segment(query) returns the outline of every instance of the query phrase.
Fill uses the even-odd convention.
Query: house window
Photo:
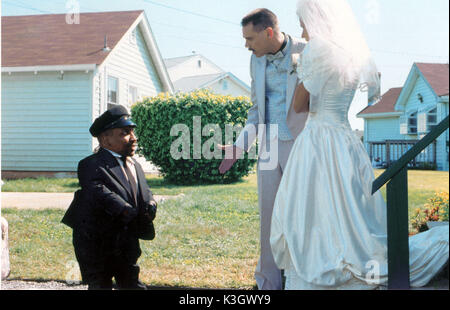
[[[408,134],[417,134],[417,112],[410,114],[408,118]]]
[[[138,90],[137,88],[133,86],[129,86],[129,103],[128,101],[129,107],[138,101]]]
[[[228,81],[224,80],[223,80],[222,84],[223,90],[228,90]]]
[[[118,79],[114,77],[110,76],[108,76],[108,107],[112,104],[119,104],[118,99]]]
[[[434,129],[437,125],[437,108],[435,108],[431,110],[427,113],[427,131],[429,132]]]
[[[200,60],[198,60],[198,67],[201,68],[202,66],[202,61]]]

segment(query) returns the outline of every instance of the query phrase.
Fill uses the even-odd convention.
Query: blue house
[[[97,140],[92,138],[88,130],[94,119],[111,106],[122,105],[128,107],[146,96],[154,96],[162,92],[173,92],[173,87],[144,10],[134,11],[90,13],[80,13],[80,24],[68,22],[65,14],[55,14],[1,17],[2,54],[1,115],[1,159],[2,177],[13,177],[69,175],[76,171],[78,161],[91,154],[98,144]]]
[[[403,88],[391,88],[383,95],[381,100],[365,108],[357,116],[364,119],[364,143],[375,167],[385,167],[402,156],[410,148],[428,133],[449,114],[449,64],[414,63]],[[421,168],[432,168],[445,171],[449,171],[449,134],[448,130],[443,134],[437,140],[419,155],[411,165]]]

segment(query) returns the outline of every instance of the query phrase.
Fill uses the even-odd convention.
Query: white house
[[[365,122],[364,133],[364,139],[366,147],[373,160],[388,163],[398,159],[403,154],[415,143],[427,134],[449,114],[449,64],[414,63],[404,86],[400,88],[394,88],[385,93],[379,102],[367,107],[359,113],[358,117],[363,118]],[[418,161],[427,162],[435,165],[438,170],[449,171],[449,130],[439,137],[435,144],[431,146],[419,156]],[[386,148],[387,143],[390,147]]]
[[[226,72],[205,57],[199,54],[194,54],[189,56],[166,59],[165,61],[167,69],[173,83],[174,88],[176,92],[189,92],[202,89],[208,89],[215,93],[225,95],[251,97],[251,92],[250,87],[230,72]]]
[[[154,96],[161,92],[173,92],[173,87],[145,13],[141,11],[89,13],[80,13],[79,24],[66,19],[66,14],[58,14],[2,17],[2,78],[1,101],[1,162],[3,174],[30,175],[46,172],[76,172],[78,161],[91,154],[98,141],[91,137],[88,130],[93,121],[111,105],[120,104],[128,107],[144,96]]]

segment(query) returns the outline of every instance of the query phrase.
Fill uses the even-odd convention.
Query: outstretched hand
[[[218,145],[218,147],[224,151],[225,151],[225,157],[222,161],[219,167],[219,173],[224,174],[231,169],[231,168],[238,159],[242,158],[243,150],[233,145]],[[230,154],[232,154],[232,158],[230,158]]]

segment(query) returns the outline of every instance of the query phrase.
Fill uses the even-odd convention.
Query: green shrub
[[[252,104],[246,97],[236,97],[216,95],[206,91],[199,91],[193,93],[172,95],[166,94],[146,98],[132,107],[132,118],[138,126],[135,131],[139,141],[139,153],[159,167],[162,174],[167,181],[178,184],[229,183],[237,181],[247,175],[255,163],[256,159],[249,159],[247,154],[232,167],[225,175],[221,175],[218,171],[224,152],[216,150],[213,158],[203,157],[204,151],[211,156],[215,144],[231,144],[238,132],[226,135],[226,127],[238,126],[242,128],[245,124],[248,111]],[[171,151],[177,151],[178,155],[182,153],[182,158],[173,157]],[[176,129],[181,128],[187,129],[187,136]],[[218,124],[214,127],[208,128],[207,124]],[[230,141],[224,141],[227,136]]]

